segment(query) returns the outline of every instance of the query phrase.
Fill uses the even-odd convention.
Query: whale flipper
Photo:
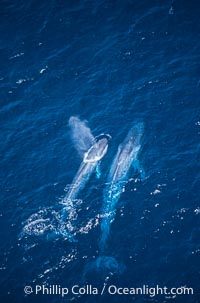
[[[101,170],[100,163],[98,163],[96,167],[96,178],[99,179],[100,179],[101,175]]]
[[[137,158],[133,161],[132,165],[135,171],[135,172],[139,173],[141,180],[144,180],[146,176],[144,169],[141,164],[139,160]]]

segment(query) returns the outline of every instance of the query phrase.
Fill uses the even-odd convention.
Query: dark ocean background
[[[1,183],[0,216],[1,227],[0,262],[1,303],[46,302],[78,302],[82,303],[107,302],[117,303],[168,302],[195,303],[200,302],[200,151],[200,95],[200,1],[140,0],[106,1],[102,0],[17,1],[0,0],[0,93],[1,145],[0,150],[1,162],[0,179]],[[92,265],[99,255],[100,224],[99,217],[103,201],[103,193],[110,165],[119,145],[138,118],[145,123],[144,140],[139,158],[146,173],[146,179],[138,183],[133,169],[118,203],[115,219],[111,226],[110,233],[107,243],[106,254],[113,257],[123,269],[114,271],[103,268],[97,271]],[[76,243],[64,237],[51,237],[52,232],[57,228],[57,219],[62,208],[61,202],[79,167],[81,160],[71,141],[68,119],[72,116],[77,116],[82,120],[86,120],[93,134],[109,133],[112,137],[107,154],[101,163],[102,175],[98,180],[93,176],[79,195]],[[170,297],[158,296],[151,298],[147,296],[72,296],[24,295],[24,285],[49,285],[56,284],[65,287],[88,284],[101,288],[104,283],[117,285],[121,287],[139,287],[143,285],[175,287],[185,286],[194,288],[194,295]]]

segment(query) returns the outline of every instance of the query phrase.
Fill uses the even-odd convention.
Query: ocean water
[[[141,0],[107,1],[102,0],[62,1],[14,1],[2,0],[0,4],[0,68],[1,166],[1,193],[0,216],[1,227],[0,260],[1,303],[46,302],[109,302],[113,303],[134,302],[163,302],[200,303],[200,275],[199,271],[200,257],[200,162],[200,98],[200,25],[199,21],[200,5],[198,1]],[[68,122],[71,116],[78,116],[82,121],[86,120],[94,136],[104,133],[111,134],[108,151],[101,163],[101,179],[96,179],[94,173],[74,204],[78,215],[73,223],[76,231],[76,241],[72,242],[69,238],[56,236],[63,198],[79,168],[81,160],[72,142]],[[98,265],[101,213],[104,191],[110,166],[118,147],[134,123],[138,119],[145,123],[144,138],[139,158],[147,176],[142,182],[133,169],[117,204],[115,218],[111,225],[106,247],[107,262]],[[49,287],[56,284],[71,289],[73,285],[91,285],[101,290],[104,284],[121,287],[164,286],[170,287],[193,287],[194,295],[157,295],[152,297],[148,295],[86,295],[68,294],[63,297],[58,294],[25,294],[24,286],[43,285]]]

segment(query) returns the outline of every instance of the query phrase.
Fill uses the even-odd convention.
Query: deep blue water
[[[137,1],[91,1],[12,1],[2,0],[0,4],[0,68],[1,166],[1,200],[0,213],[1,227],[0,268],[1,302],[68,302],[72,299],[76,302],[157,302],[161,303],[168,302],[195,303],[200,302],[200,247],[199,243],[200,231],[200,164],[199,142],[200,128],[200,52],[200,5],[198,1],[151,1],[147,0]],[[140,160],[146,172],[146,179],[142,182],[136,182],[136,177],[133,170],[118,204],[115,219],[111,226],[106,253],[122,264],[123,270],[116,272],[102,270],[86,270],[99,255],[100,223],[98,219],[103,201],[103,193],[110,165],[119,145],[137,118],[145,123],[144,141],[140,155]],[[78,217],[76,224],[78,241],[73,243],[67,239],[49,236],[57,224],[57,218],[62,208],[61,202],[79,167],[81,161],[71,141],[68,121],[71,116],[78,116],[83,120],[87,120],[93,134],[108,133],[112,136],[107,154],[101,164],[102,174],[100,180],[92,177],[80,195],[81,203],[77,204]],[[75,284],[89,284],[101,288],[105,282],[123,287],[139,287],[143,285],[177,287],[186,285],[194,288],[194,295],[171,298],[163,296],[99,296],[66,296],[63,300],[60,296],[24,295],[24,285],[53,284],[69,287]]]

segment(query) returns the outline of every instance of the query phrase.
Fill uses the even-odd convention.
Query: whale
[[[115,157],[111,165],[107,180],[107,185],[104,191],[103,198],[103,206],[101,212],[101,224],[100,222],[101,234],[99,244],[100,249],[101,253],[104,250],[106,242],[110,232],[110,227],[115,217],[116,205],[119,200],[122,193],[125,185],[128,179],[131,166],[133,166],[135,170],[140,173],[142,179],[146,178],[143,170],[139,163],[138,156],[141,147],[144,130],[144,126],[143,122],[138,122],[132,126],[124,140],[119,146]]]
[[[83,190],[85,186],[93,172],[97,169],[98,174],[98,166],[101,160],[107,152],[108,146],[108,141],[110,140],[110,136],[106,134],[103,134],[97,137],[95,142],[83,155],[83,159],[77,173],[74,178],[70,187],[66,195],[63,200],[62,205],[63,203],[63,208],[61,214],[59,232],[63,235],[68,237],[72,239],[72,235],[74,231],[73,221],[77,218],[77,214],[76,209],[74,202],[77,198],[81,190]]]
[[[105,155],[107,151],[108,147],[108,140],[107,138],[103,138],[98,141],[94,143],[84,155],[83,160],[79,168],[77,173],[72,182],[72,185],[65,198],[65,202],[75,200],[80,190],[83,189],[88,180],[100,161]]]

